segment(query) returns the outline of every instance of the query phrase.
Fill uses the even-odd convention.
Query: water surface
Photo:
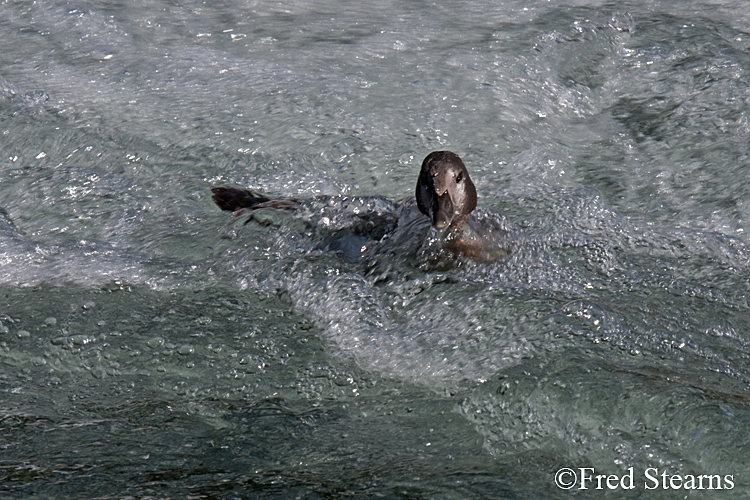
[[[750,395],[748,198],[750,69],[750,9],[742,2],[374,2],[51,2],[0,3],[0,283],[0,492],[11,498],[564,498],[577,495],[643,498],[743,498],[749,493]],[[378,211],[412,195],[423,156],[439,148],[458,152],[472,174],[483,209],[503,215],[519,228],[516,251],[500,263],[461,262],[449,270],[397,256],[374,264],[332,250],[325,239],[349,223],[342,205],[367,196]],[[210,186],[249,186],[273,195],[320,200],[298,215],[268,213],[247,224],[212,205]],[[634,490],[562,490],[555,485],[555,472],[565,467],[636,477]],[[672,476],[719,475],[723,489],[647,488],[648,469]]]

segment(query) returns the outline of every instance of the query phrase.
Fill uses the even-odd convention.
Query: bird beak
[[[451,223],[454,216],[454,205],[447,191],[441,195],[433,197],[433,200],[431,214],[431,218],[432,226],[437,229],[443,229]]]

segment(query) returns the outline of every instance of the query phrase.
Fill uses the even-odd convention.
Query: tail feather
[[[212,188],[213,200],[222,210],[231,211],[236,211],[242,209],[274,208],[292,210],[296,209],[300,204],[298,201],[290,199],[271,199],[247,189],[232,188],[224,187],[217,187]]]

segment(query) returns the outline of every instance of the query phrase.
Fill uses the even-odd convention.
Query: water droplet
[[[155,348],[161,347],[164,343],[164,339],[160,337],[155,337],[151,339],[149,339],[146,343],[147,347],[154,349]]]
[[[185,344],[180,346],[177,350],[178,354],[183,355],[188,355],[193,353],[194,352],[194,348],[193,346],[188,344]]]

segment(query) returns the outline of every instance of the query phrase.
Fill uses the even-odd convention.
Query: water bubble
[[[164,338],[159,337],[155,337],[150,339],[146,342],[147,347],[154,349],[162,346],[165,342]]]
[[[94,338],[84,334],[77,334],[79,335],[74,335],[70,337],[70,339],[73,343],[75,345],[85,345],[95,340]]]
[[[191,345],[187,344],[182,344],[184,345],[180,345],[176,352],[181,355],[188,355],[193,353],[195,348]]]

